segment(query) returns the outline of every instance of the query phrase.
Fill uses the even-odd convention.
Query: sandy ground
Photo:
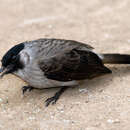
[[[57,88],[41,90],[35,90],[23,96],[21,90],[22,86],[27,85],[22,80],[12,75],[5,76],[0,82],[0,130],[129,130],[130,128],[130,66],[126,65],[108,65],[112,70],[114,74],[94,79],[76,88],[71,88],[64,93],[56,105],[51,105],[46,108],[44,102],[49,97],[53,95],[58,90]],[[89,1],[83,0],[31,0],[1,0],[0,5],[0,58],[11,47],[16,44],[28,40],[32,40],[46,37],[71,39],[81,41],[89,44],[96,48],[96,52],[107,52],[130,53],[130,0],[99,0],[93,0]]]

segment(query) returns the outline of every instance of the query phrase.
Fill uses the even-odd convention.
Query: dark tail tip
[[[102,54],[103,60],[102,58],[103,63],[105,63],[108,64],[106,63],[111,64],[130,64],[130,55],[122,54]]]

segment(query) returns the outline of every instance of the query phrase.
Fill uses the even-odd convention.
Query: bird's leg
[[[23,86],[22,88],[23,96],[25,92],[28,91],[30,92],[33,88],[34,89],[33,87],[29,86]]]
[[[45,101],[46,103],[46,108],[50,103],[55,104],[64,91],[68,88],[67,86],[63,86],[58,92],[56,92],[54,96],[49,98]]]

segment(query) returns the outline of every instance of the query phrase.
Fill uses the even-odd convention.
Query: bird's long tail
[[[100,54],[100,56],[104,64],[130,64],[130,55],[124,54]]]

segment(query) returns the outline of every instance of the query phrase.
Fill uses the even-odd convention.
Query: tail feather
[[[124,54],[100,54],[100,56],[104,64],[130,64],[130,55]]]

